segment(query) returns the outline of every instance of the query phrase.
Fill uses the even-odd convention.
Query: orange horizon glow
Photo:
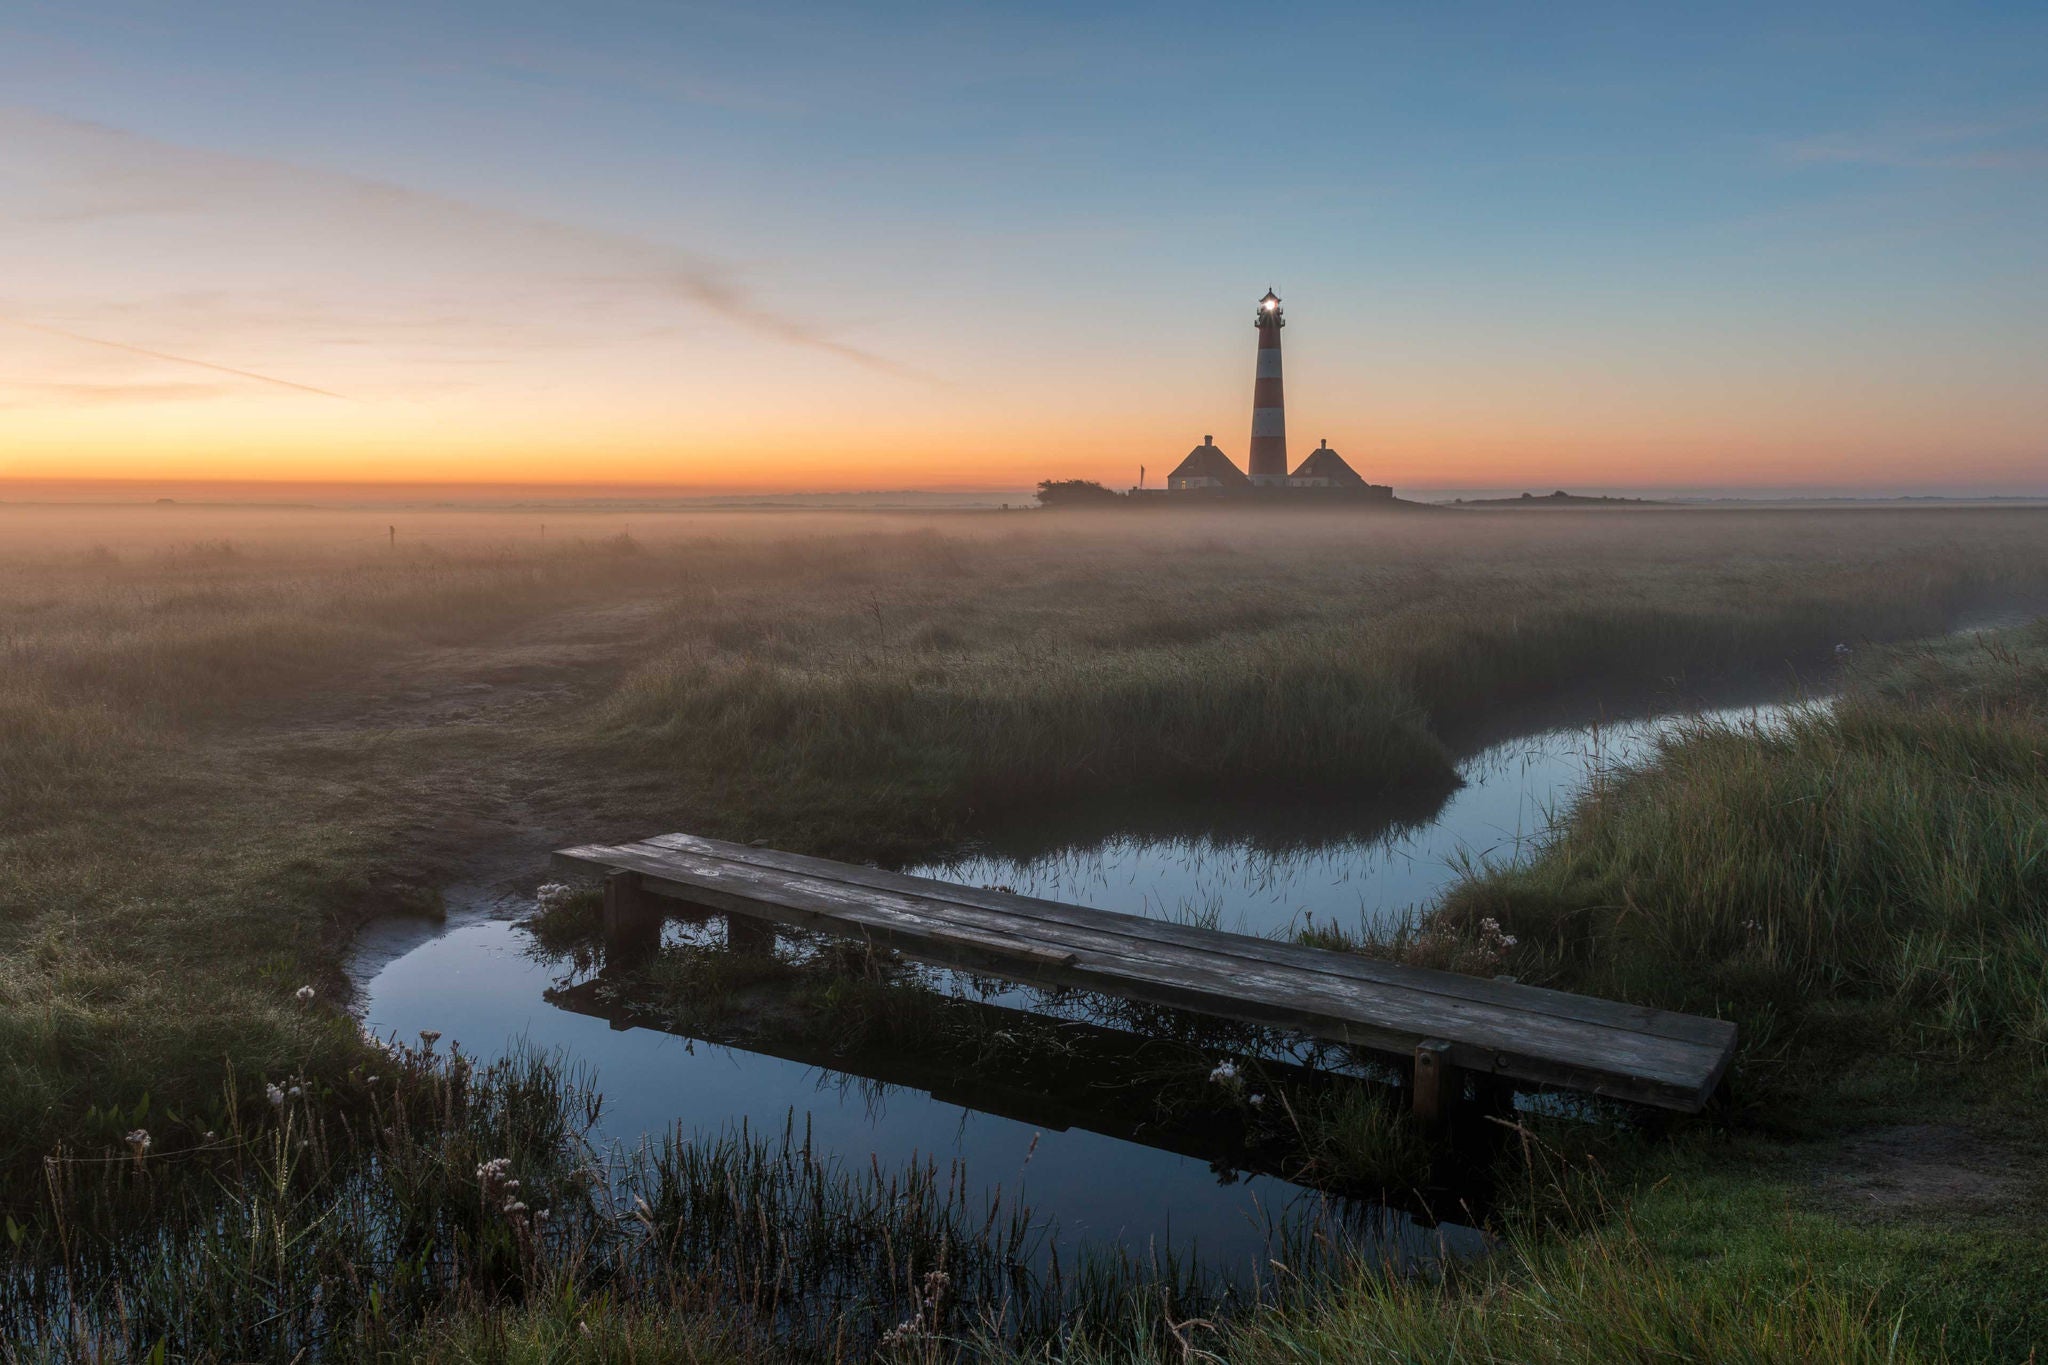
[[[18,249],[0,271],[0,498],[8,487],[117,481],[268,486],[630,488],[722,495],[900,490],[1019,491],[1050,477],[1157,486],[1206,432],[1243,467],[1248,452],[1258,279],[1189,268],[1126,293],[1096,289],[1111,323],[1077,327],[1068,298],[967,273],[893,276],[882,302],[827,278],[773,290],[743,287],[737,271],[647,239],[274,161],[213,152],[49,116],[0,110],[0,134],[33,173],[23,181],[46,199],[14,220]],[[1766,282],[1746,294],[1672,276],[1648,307],[1604,276],[1575,277],[1559,274],[1505,297],[1334,276],[1289,289],[1285,350],[1291,463],[1326,438],[1367,479],[1402,489],[1753,488],[2048,490],[2048,396],[2022,332],[2036,317],[1993,313],[1985,331],[1890,325],[1882,298],[1786,309]]]
[[[495,432],[480,419],[456,431],[413,433],[382,421],[309,433],[268,416],[246,436],[228,412],[215,422],[164,421],[142,410],[121,415],[131,433],[103,432],[94,446],[78,439],[101,415],[89,410],[48,414],[41,433],[0,414],[8,452],[0,457],[0,490],[30,485],[229,484],[253,487],[504,487],[665,490],[701,495],[863,492],[882,490],[995,491],[1026,489],[1047,478],[1088,478],[1116,488],[1162,481],[1206,432],[1242,467],[1249,438],[1231,438],[1223,421],[1090,423],[1086,430],[1021,430],[1014,444],[981,444],[977,432],[881,431],[865,438],[779,429],[752,440],[671,442],[657,432]],[[1945,486],[2048,490],[2042,463],[2019,431],[1986,432],[1976,444],[1948,444],[1935,423],[1899,422],[1863,443],[1847,444],[1822,429],[1771,441],[1713,430],[1653,432],[1522,429],[1521,434],[1480,432],[1412,413],[1398,430],[1387,412],[1348,422],[1297,403],[1291,414],[1290,460],[1297,463],[1324,437],[1369,479],[1399,488],[1610,487],[1616,488],[1833,487],[1855,491]],[[1797,425],[1822,426],[1811,412]]]

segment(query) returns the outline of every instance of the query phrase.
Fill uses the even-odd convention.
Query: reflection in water
[[[895,1083],[861,1084],[858,1074],[628,1023],[628,1012],[585,1013],[566,1006],[588,1003],[590,976],[536,955],[530,934],[506,919],[467,923],[392,960],[367,986],[366,1025],[379,1033],[406,1036],[434,1028],[475,1056],[497,1057],[522,1037],[543,1050],[557,1049],[593,1070],[605,1096],[598,1136],[629,1143],[679,1127],[686,1133],[720,1134],[744,1123],[753,1133],[781,1133],[793,1112],[817,1151],[835,1154],[849,1166],[890,1168],[916,1160],[963,1161],[976,1180],[1052,1222],[1063,1258],[1090,1243],[1123,1248],[1141,1256],[1199,1253],[1221,1272],[1251,1276],[1263,1267],[1270,1239],[1281,1225],[1326,1222],[1325,1196],[1267,1175],[1213,1168],[1208,1156],[1162,1150],[1078,1125],[1056,1128],[1057,1113],[1036,1113],[1029,1122],[975,1108],[973,1094],[940,1099],[905,1073]],[[1387,1254],[1404,1259],[1475,1253],[1484,1240],[1470,1229],[1425,1227],[1391,1213],[1371,1229]],[[545,1001],[559,991],[562,1008]]]
[[[728,950],[671,943],[649,973],[607,964],[597,975],[546,993],[556,1007],[608,1020],[614,1028],[646,1027],[702,1042],[805,1064],[879,1096],[905,1090],[1044,1132],[1083,1130],[1164,1152],[1199,1158],[1226,1184],[1252,1174],[1301,1174],[1297,1142],[1288,1142],[1280,1106],[1249,1111],[1218,1086],[1196,1081],[1196,1094],[1166,1098],[1161,1087],[1204,1075],[1222,1050],[1240,1056],[1261,1050],[1263,1030],[1182,1016],[1141,1032],[1079,1016],[1088,997],[1066,992],[1057,1009],[1024,1010],[979,999],[975,981],[956,973],[878,957],[864,971],[843,954],[820,953],[816,937],[787,930],[788,939],[748,961],[758,965],[747,988],[697,1009],[661,968],[693,960],[710,964]],[[1275,1055],[1257,1066],[1261,1088],[1287,1087],[1298,1107],[1331,1087],[1341,1073]],[[881,977],[844,1008],[847,971]]]
[[[1023,859],[993,851],[907,871],[978,886],[999,885],[1027,894],[1137,914],[1188,919],[1236,931],[1271,935],[1291,932],[1313,921],[1348,929],[1383,929],[1427,905],[1469,868],[1502,864],[1519,858],[1601,771],[1639,763],[1653,753],[1659,740],[1697,719],[1771,728],[1784,724],[1804,703],[1726,709],[1692,717],[1661,717],[1549,731],[1489,747],[1458,766],[1462,783],[1424,824],[1400,818],[1354,829],[1348,837],[1301,848],[1278,846],[1269,834],[1232,832],[1149,839],[1122,833]]]
[[[931,1074],[907,1057],[856,1059],[685,1036],[680,1024],[602,997],[589,969],[543,955],[513,919],[530,912],[530,901],[451,892],[459,926],[410,945],[369,937],[364,954],[391,958],[364,986],[366,1026],[383,1035],[438,1030],[477,1057],[497,1057],[521,1038],[592,1068],[606,1095],[599,1136],[631,1144],[657,1133],[781,1132],[794,1114],[815,1147],[854,1167],[960,1160],[975,1181],[1053,1222],[1061,1256],[1104,1245],[1147,1259],[1200,1255],[1220,1273],[1254,1278],[1265,1269],[1276,1225],[1330,1225],[1327,1198],[1279,1178],[1213,1135],[1134,1131],[1129,1116],[1078,1113],[1071,1098],[1024,1092],[981,1077]],[[1431,793],[1406,808],[1352,813],[1343,837],[1317,843],[1328,827],[1297,824],[1298,841],[1263,834],[1140,837],[1129,833],[1024,860],[990,853],[914,872],[1135,913],[1197,917],[1226,927],[1274,934],[1314,920],[1373,928],[1426,904],[1467,865],[1511,860],[1608,764],[1638,762],[1682,722],[1668,718],[1546,733],[1488,749],[1460,766],[1464,785],[1444,799]],[[1425,1227],[1402,1213],[1350,1214],[1348,1226],[1396,1261],[1478,1253],[1485,1240],[1469,1227]],[[1788,707],[1717,713],[1721,720],[1782,725]],[[1017,991],[977,991],[996,1004],[1026,1003]]]

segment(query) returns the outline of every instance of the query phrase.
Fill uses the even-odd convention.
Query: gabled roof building
[[[1203,444],[1193,449],[1183,461],[1168,475],[1168,491],[1233,490],[1249,489],[1251,480],[1213,443],[1213,435],[1205,435]]]
[[[1288,469],[1279,335],[1286,324],[1281,298],[1271,289],[1260,301],[1255,319],[1259,337],[1248,464],[1241,469],[1215,445],[1210,434],[1169,472],[1163,487],[1146,485],[1146,466],[1140,463],[1138,486],[1129,490],[1127,497],[1145,505],[1215,506],[1217,500],[1235,507],[1327,507],[1396,501],[1390,486],[1370,483],[1324,440],[1291,474]]]
[[[1367,487],[1366,481],[1334,450],[1329,447],[1325,438],[1317,450],[1310,453],[1288,479],[1288,486],[1296,488],[1339,488],[1361,490]]]

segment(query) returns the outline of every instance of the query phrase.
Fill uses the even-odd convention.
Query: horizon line
[[[149,502],[180,492],[203,495],[237,493],[245,500],[270,494],[373,494],[417,498],[463,494],[474,496],[537,496],[593,501],[630,497],[700,501],[829,498],[1034,497],[1034,485],[942,484],[900,487],[821,487],[769,488],[758,486],[550,480],[208,478],[201,476],[0,476],[0,503],[75,501],[47,498],[48,493],[128,493]],[[1517,496],[1548,497],[1553,490],[1580,496],[1632,496],[1705,499],[1846,498],[1877,500],[1944,498],[2048,499],[2048,485],[2028,488],[2005,484],[1679,483],[1584,483],[1576,486],[1548,483],[1486,483],[1421,485],[1402,490],[1408,497]],[[45,493],[44,498],[9,499],[8,491]]]

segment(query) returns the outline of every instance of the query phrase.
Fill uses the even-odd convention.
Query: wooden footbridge
[[[565,873],[605,873],[607,934],[661,921],[665,900],[742,917],[870,941],[916,959],[1038,985],[1070,987],[1290,1030],[1350,1047],[1413,1058],[1412,1105],[1422,1119],[1439,1123],[1463,1098],[1470,1077],[1481,1092],[1505,1086],[1564,1088],[1679,1111],[1701,1110],[1724,1080],[1736,1041],[1734,1024],[1509,982],[1388,963],[1353,954],[1068,904],[682,834],[619,845],[585,845],[556,852],[555,865]]]

